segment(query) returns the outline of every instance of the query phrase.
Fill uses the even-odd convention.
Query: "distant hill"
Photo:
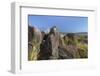
[[[72,34],[79,35],[88,35],[88,32],[77,32],[75,33]],[[64,35],[65,35],[69,33],[69,32],[64,33],[66,32],[59,32]]]
[[[88,35],[88,32],[78,32],[80,33],[75,33],[75,35]]]

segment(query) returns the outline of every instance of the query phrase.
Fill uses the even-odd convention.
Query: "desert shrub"
[[[80,55],[81,58],[87,58],[88,56],[88,48],[87,44],[80,44],[79,42],[78,47],[78,51]]]
[[[68,33],[66,36],[71,39],[73,40],[74,38],[74,33]]]
[[[67,45],[66,44],[65,41],[68,39],[61,37],[59,37],[59,46],[63,47]]]
[[[68,45],[74,45],[75,44],[74,40],[70,39],[68,39]]]
[[[76,58],[80,58],[80,53],[77,51],[76,50],[75,57]]]
[[[78,43],[78,41],[75,36],[74,33],[68,33],[66,36],[69,38],[65,39],[65,44],[70,45],[77,45]]]
[[[65,42],[69,45],[77,45],[78,43],[77,39],[73,38],[75,39],[70,39],[70,38]]]
[[[87,36],[81,35],[80,37],[79,35],[78,42],[81,42],[88,43]]]
[[[66,36],[64,36],[63,39],[65,45],[68,45],[68,37]]]
[[[29,50],[28,54],[28,58],[29,62],[31,60],[37,60],[39,51],[40,51],[40,44],[36,42],[35,38],[32,43],[32,49]]]

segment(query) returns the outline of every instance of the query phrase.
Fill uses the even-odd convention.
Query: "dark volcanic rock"
[[[28,26],[28,42],[32,41],[33,37],[34,37],[33,30],[34,28],[30,26]]]
[[[41,44],[41,48],[39,49],[41,49],[39,55],[40,55],[39,59],[58,59],[59,57],[58,53],[59,39],[59,32],[58,32],[56,27],[55,26],[51,28],[50,33],[46,34],[43,39]]]
[[[50,57],[52,54],[52,48],[49,36],[48,34],[44,34],[46,35],[44,36],[41,44],[40,45],[40,50],[38,60],[46,60],[50,59]]]

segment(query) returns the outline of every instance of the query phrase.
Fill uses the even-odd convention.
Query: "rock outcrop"
[[[87,43],[85,42],[87,39],[87,37],[78,37],[80,36],[76,37],[74,35],[74,33],[70,33],[66,34],[65,35],[59,32],[56,26],[53,26],[50,30],[49,32],[40,31],[38,28],[33,27],[29,26],[28,39],[28,60],[48,60],[52,59],[50,60],[57,59],[65,59],[80,58],[87,58]],[[84,46],[83,44],[84,42]]]
[[[43,58],[48,59],[58,59],[59,57],[58,53],[59,39],[59,32],[58,32],[56,27],[55,26],[51,28],[50,33],[49,33],[45,35],[41,44],[40,50],[41,48],[40,55],[39,59],[45,59]]]
[[[28,35],[28,60],[37,60],[39,51],[40,51],[40,45],[42,41],[42,35],[39,29],[38,29],[34,27],[29,26],[28,29],[29,30]]]

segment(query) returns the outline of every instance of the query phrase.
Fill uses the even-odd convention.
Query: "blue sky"
[[[45,16],[41,15],[29,15],[28,18],[28,24],[31,26],[33,26],[41,30],[42,31],[44,31],[54,26],[56,26],[60,32],[87,32],[88,30],[88,17],[84,17],[72,16],[49,16],[43,15]]]

